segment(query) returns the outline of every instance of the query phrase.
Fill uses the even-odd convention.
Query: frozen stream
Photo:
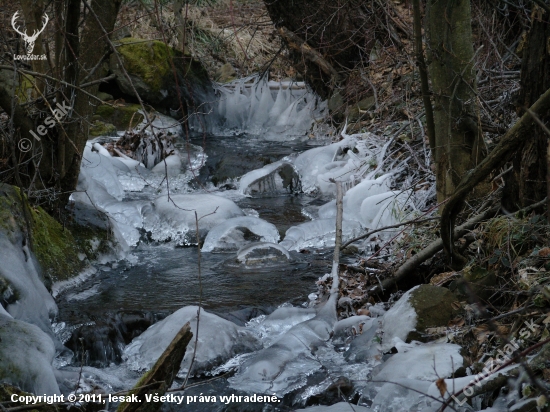
[[[371,316],[359,316],[337,323],[336,307],[340,304],[335,286],[324,304],[314,305],[317,279],[335,277],[332,259],[335,231],[334,178],[341,181],[345,191],[343,230],[344,241],[373,228],[391,225],[423,209],[433,194],[430,188],[411,191],[409,178],[402,178],[409,158],[387,156],[391,141],[366,133],[334,139],[321,133],[308,135],[314,123],[324,112],[324,104],[303,90],[277,89],[261,82],[255,87],[245,86],[246,79],[230,88],[220,86],[218,106],[212,107],[209,131],[215,134],[185,142],[173,120],[159,115],[154,126],[179,135],[164,162],[159,162],[158,154],[145,145],[138,160],[111,154],[105,148],[111,139],[99,138],[87,143],[77,192],[72,197],[78,219],[93,221],[97,210],[104,212],[120,246],[86,272],[88,276],[74,287],[56,285],[59,314],[54,327],[58,336],[74,353],[73,359],[65,354],[56,360],[58,383],[62,392],[87,391],[97,386],[108,393],[133,387],[142,372],[149,369],[186,321],[195,329],[198,302],[202,301],[203,308],[196,359],[191,363],[193,340],[179,370],[177,385],[190,373],[192,384],[214,375],[222,378],[187,389],[184,394],[218,396],[218,401],[209,404],[165,405],[166,409],[193,411],[286,411],[317,404],[333,404],[342,400],[342,396],[381,411],[400,410],[400,398],[395,400],[396,409],[376,407],[379,396],[392,398],[394,387],[383,391],[367,382],[387,347],[380,345],[377,333],[385,312],[382,304],[371,308]],[[276,395],[278,402],[249,404],[219,402],[219,396],[263,394]],[[387,346],[403,339],[401,327],[408,317],[397,314],[392,325],[397,334],[387,330]],[[200,219],[202,296],[198,273],[195,210]],[[422,390],[428,391],[432,376],[422,370],[416,375],[395,375],[399,378],[420,379]],[[450,362],[458,360],[456,345],[440,347],[441,354]],[[363,331],[360,345],[350,346],[351,337]],[[429,349],[417,356],[427,359],[432,355]],[[399,346],[413,353],[414,345]],[[392,235],[381,231],[379,238]],[[416,399],[423,406],[425,398]]]

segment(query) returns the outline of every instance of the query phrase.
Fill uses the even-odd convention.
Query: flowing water
[[[130,388],[140,376],[133,371],[147,369],[158,357],[158,339],[170,340],[167,329],[181,328],[176,317],[189,306],[201,304],[204,309],[219,316],[206,315],[200,330],[212,339],[202,346],[226,355],[221,363],[216,353],[207,361],[196,359],[209,367],[192,373],[214,375],[229,372],[220,379],[188,389],[186,395],[276,394],[282,404],[186,404],[185,410],[207,411],[244,410],[289,410],[292,405],[338,402],[342,391],[358,400],[372,367],[369,358],[354,362],[343,354],[348,333],[352,323],[341,326],[342,336],[333,340],[331,331],[336,322],[337,293],[333,293],[326,305],[316,310],[310,307],[317,290],[316,281],[331,271],[335,224],[334,188],[333,177],[342,181],[347,193],[344,199],[344,236],[349,240],[367,227],[388,226],[403,218],[403,212],[423,208],[431,192],[390,189],[391,177],[404,169],[407,159],[383,164],[390,143],[371,135],[351,136],[329,146],[331,138],[321,134],[313,138],[306,134],[325,107],[306,91],[280,87],[278,92],[264,82],[249,88],[246,78],[232,89],[222,88],[218,107],[212,107],[212,120],[207,130],[219,134],[200,135],[186,142],[181,136],[174,146],[181,158],[168,157],[160,175],[139,165],[133,160],[110,156],[97,140],[88,144],[79,182],[82,191],[72,196],[77,205],[89,204],[108,215],[111,227],[120,242],[119,258],[94,263],[95,273],[77,286],[63,290],[57,297],[59,313],[55,328],[61,340],[76,354],[72,359],[65,357],[56,360],[63,373],[72,374],[61,387],[66,392],[74,391],[75,375],[81,388],[99,386],[108,391]],[[235,249],[227,253],[204,252],[199,255],[193,234],[195,221],[189,209],[204,217],[199,226],[210,230],[235,217],[251,224],[262,220],[262,232],[232,232],[228,240],[240,245],[264,239],[273,250],[288,257],[274,263],[264,259],[262,264],[244,265]],[[276,246],[271,239],[276,232],[284,241]],[[86,376],[86,385],[80,380],[80,364]],[[303,190],[292,190],[297,178]],[[181,410],[181,406],[167,404],[164,408]],[[256,244],[261,254],[267,243]],[[374,334],[377,323],[369,319]],[[163,171],[167,170],[169,178],[167,185]],[[356,317],[363,324],[367,317]]]

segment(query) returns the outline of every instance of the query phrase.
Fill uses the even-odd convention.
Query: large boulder
[[[190,56],[184,55],[180,52],[159,41],[133,38],[125,38],[118,41],[118,52],[131,81],[126,77],[117,57],[113,54],[110,61],[110,69],[116,76],[116,82],[121,91],[125,94],[133,97],[135,89],[145,101],[152,105],[158,110],[168,114],[170,110],[178,110],[180,106],[180,98],[178,92],[179,85],[182,95],[183,105],[192,101],[196,104],[201,103],[196,100],[202,95],[208,94],[211,84],[206,71],[201,64]],[[172,69],[175,68],[177,76],[177,82]]]

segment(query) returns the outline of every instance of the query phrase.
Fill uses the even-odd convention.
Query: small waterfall
[[[327,104],[306,87],[303,82],[294,82],[290,81],[280,82],[270,81],[265,77],[255,75],[225,84],[214,84],[216,100],[197,110],[189,119],[190,129],[195,132],[205,132],[216,135],[236,135],[245,133],[261,137],[266,140],[279,140],[284,137],[285,141],[290,136],[298,138],[306,136],[315,122],[325,116],[327,109]]]

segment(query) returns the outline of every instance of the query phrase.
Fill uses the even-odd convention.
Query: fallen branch
[[[463,207],[464,201],[472,190],[494,170],[502,167],[508,160],[512,153],[520,147],[523,141],[529,134],[534,122],[533,118],[527,111],[505,135],[487,157],[477,166],[466,174],[458,185],[454,193],[443,208],[441,214],[441,237],[444,250],[451,261],[451,265],[458,269],[462,268],[466,261],[464,257],[457,252],[453,250],[454,228],[456,217]],[[536,114],[539,114],[550,110],[550,88],[531,106],[530,111]]]
[[[145,394],[152,394],[162,396],[170,387],[179,370],[182,361],[189,343],[193,335],[188,322],[184,325],[158,360],[150,371],[145,374],[143,378],[139,381],[129,394],[130,396],[134,395],[138,398],[139,402],[124,402],[119,405],[117,412],[152,412],[158,410],[164,404],[161,402],[146,402]]]

